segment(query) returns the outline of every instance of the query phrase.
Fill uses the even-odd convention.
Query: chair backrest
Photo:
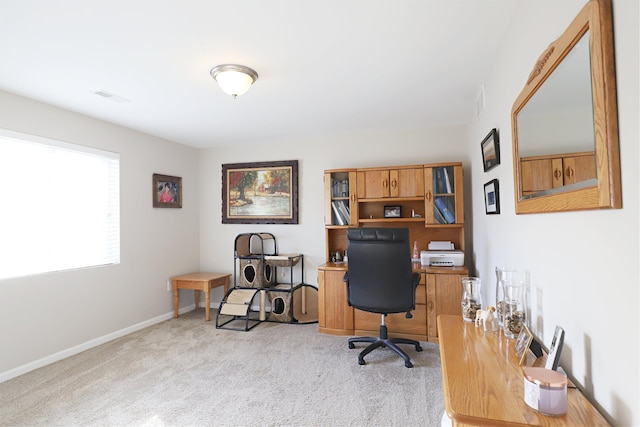
[[[366,311],[378,313],[394,313],[407,312],[415,308],[415,286],[412,282],[412,270],[409,232],[407,228],[386,228],[365,227],[347,229],[348,247],[348,268],[347,279],[348,303],[355,308]]]

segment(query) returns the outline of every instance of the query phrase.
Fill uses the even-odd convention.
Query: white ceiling
[[[1,89],[194,147],[211,147],[235,144],[266,143],[297,136],[466,124],[476,111],[476,100],[519,1],[509,0],[0,0],[0,89]],[[211,67],[224,63],[239,63],[255,69],[260,76],[249,92],[235,100],[221,91],[209,74]],[[102,89],[131,101],[118,104],[93,93]]]

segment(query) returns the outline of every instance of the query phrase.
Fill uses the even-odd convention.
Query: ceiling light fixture
[[[211,76],[216,80],[222,91],[230,95],[235,99],[239,95],[244,94],[258,78],[257,72],[250,68],[242,65],[230,64],[223,64],[215,67],[210,70]]]

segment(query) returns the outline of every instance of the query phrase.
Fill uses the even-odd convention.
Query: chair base
[[[373,350],[380,347],[385,347],[392,350],[405,360],[405,366],[412,369],[413,365],[409,357],[397,344],[407,344],[415,346],[416,351],[420,352],[423,350],[418,341],[401,338],[387,338],[387,327],[384,324],[380,326],[380,337],[356,337],[348,339],[348,346],[351,350],[355,348],[355,343],[363,342],[371,344],[358,354],[358,362],[361,366],[366,364],[364,357]]]

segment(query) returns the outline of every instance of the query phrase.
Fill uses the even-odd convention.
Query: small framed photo
[[[384,218],[400,218],[401,216],[401,206],[385,206],[384,209]]]
[[[523,326],[516,340],[515,346],[516,354],[519,360],[519,364],[522,365],[526,362],[527,358],[527,353],[531,344],[533,340],[533,335],[524,323]]]
[[[484,185],[485,207],[486,214],[500,214],[499,189],[499,182],[497,178],[488,182]]]
[[[500,159],[499,138],[496,127],[489,132],[489,133],[484,139],[481,143],[481,148],[484,168],[484,172],[486,172],[500,164]]]
[[[153,183],[152,199],[154,208],[182,208],[182,178],[178,177],[158,174],[153,174],[152,184]]]

